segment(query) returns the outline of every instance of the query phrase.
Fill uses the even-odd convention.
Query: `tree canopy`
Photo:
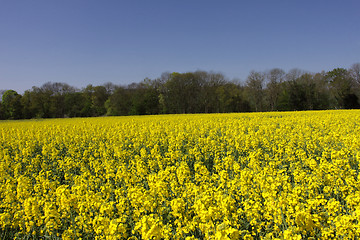
[[[49,82],[39,87],[34,86],[22,95],[13,90],[0,90],[2,96],[0,104],[0,119],[7,119],[82,117],[130,115],[196,113],[212,113],[262,111],[281,111],[360,108],[359,98],[360,94],[360,63],[356,63],[348,69],[336,68],[328,72],[314,73],[305,72],[298,69],[292,69],[287,73],[281,69],[277,68],[262,72],[258,71],[251,71],[245,82],[236,82],[227,80],[224,74],[204,71],[163,73],[160,78],[152,79],[147,78],[139,83],[133,83],[126,86],[121,86],[109,83],[99,86],[89,85],[82,89],[77,89],[65,83],[53,83]]]

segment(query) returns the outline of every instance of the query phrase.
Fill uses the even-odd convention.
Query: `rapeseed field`
[[[360,184],[359,173],[360,151],[360,111],[354,110],[330,111],[222,114],[174,115],[11,121],[0,122],[0,239],[187,239],[356,239],[360,237]]]

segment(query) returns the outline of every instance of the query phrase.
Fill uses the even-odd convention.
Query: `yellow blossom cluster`
[[[359,175],[360,153],[360,110],[338,110],[331,111],[179,115],[38,120],[0,122],[0,236],[4,239],[185,239],[358,239],[360,235],[360,182]]]

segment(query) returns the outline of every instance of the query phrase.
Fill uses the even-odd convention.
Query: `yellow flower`
[[[174,115],[117,117],[76,119],[61,119],[0,122],[0,228],[5,229],[5,236],[15,235],[19,238],[40,237],[71,239],[207,239],[330,239],[336,238],[351,239],[360,238],[360,195],[358,178],[360,130],[360,110],[340,110],[334,111]]]

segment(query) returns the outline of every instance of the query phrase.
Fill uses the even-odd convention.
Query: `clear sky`
[[[0,0],[0,89],[14,89],[20,93],[34,86],[40,86],[47,82],[64,82],[79,88],[84,87],[89,84],[98,85],[108,82],[126,85],[133,82],[140,82],[147,77],[153,79],[161,76],[163,72],[184,72],[200,70],[221,72],[230,80],[237,78],[244,81],[251,70],[264,71],[277,67],[287,71],[293,68],[314,72],[329,71],[336,67],[350,68],[352,64],[360,62],[360,0],[255,0],[251,1],[229,0],[150,0],[105,0],[63,0],[59,1],[39,0]]]

